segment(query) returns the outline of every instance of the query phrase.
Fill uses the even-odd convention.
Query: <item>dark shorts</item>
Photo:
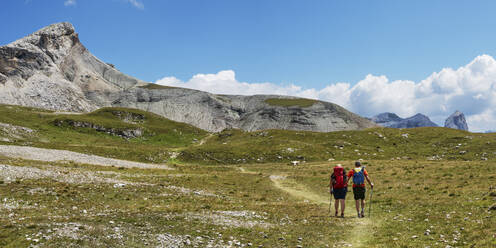
[[[334,194],[334,199],[345,199],[347,191],[347,188],[343,188],[339,189],[335,189],[333,190]]]
[[[356,200],[365,199],[365,194],[366,190],[365,187],[353,187],[353,192],[355,201]]]

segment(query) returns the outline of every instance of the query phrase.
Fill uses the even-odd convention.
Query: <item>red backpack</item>
[[[334,170],[332,175],[331,176],[331,183],[334,189],[339,189],[348,187],[347,186],[347,180],[346,175],[344,171],[344,168],[335,166],[333,169]]]

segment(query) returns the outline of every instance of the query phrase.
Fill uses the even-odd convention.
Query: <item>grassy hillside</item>
[[[496,134],[477,134],[453,129],[428,127],[424,128],[406,129],[375,128],[359,131],[345,131],[324,133],[300,131],[270,130],[251,132],[239,130],[228,130],[218,133],[209,133],[189,125],[172,121],[154,114],[134,109],[114,108],[104,108],[88,114],[76,115],[59,114],[38,109],[2,105],[0,109],[0,121],[4,126],[0,128],[0,143],[27,145],[50,148],[63,149],[139,161],[164,162],[171,160],[175,162],[211,164],[237,164],[299,161],[366,160],[436,160],[449,161],[453,160],[472,161],[492,160],[496,159]],[[20,131],[10,135],[6,124],[33,129],[31,133]]]
[[[252,132],[246,132],[239,130],[227,130],[215,135],[206,142],[204,146],[191,147],[183,151],[181,158],[186,161],[201,161],[230,164],[234,163],[275,162],[284,162],[292,160],[307,161],[350,160],[387,160],[462,160],[466,161],[492,159],[496,159],[496,134],[476,134],[453,129],[426,127],[427,128],[403,129],[376,128],[359,131],[345,131],[325,133],[276,130],[271,130]]]
[[[310,107],[314,104],[318,102],[317,100],[301,98],[294,99],[282,98],[269,98],[271,99],[266,99],[264,102],[270,105],[274,106],[291,107],[296,106],[304,108],[306,107]]]
[[[153,83],[150,83],[146,84],[142,86],[139,86],[137,87],[142,88],[154,90],[167,89],[175,88],[177,87],[167,86]]]
[[[58,114],[53,112],[23,107],[2,105],[0,109],[0,143],[7,144],[27,145],[48,148],[62,149],[105,156],[140,161],[157,162],[165,162],[169,160],[175,149],[188,146],[197,142],[207,135],[205,131],[183,123],[175,122],[154,114],[134,109],[116,108],[104,108],[88,114]],[[124,137],[122,131],[134,131],[139,130],[140,136]],[[30,132],[23,132],[22,128],[33,130]]]

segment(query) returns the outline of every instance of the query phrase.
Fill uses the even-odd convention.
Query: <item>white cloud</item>
[[[67,0],[64,2],[64,6],[71,6],[76,5],[76,0]]]
[[[189,88],[196,89],[221,94],[239,94],[243,95],[266,94],[291,95],[301,94],[305,91],[300,87],[293,85],[283,86],[270,83],[252,83],[240,82],[235,79],[235,72],[231,70],[224,70],[226,71],[221,71],[216,74],[198,74],[193,76],[188,82],[184,82],[174,77],[166,77],[161,79],[156,82],[157,84]]]
[[[131,4],[135,7],[142,10],[144,9],[144,5],[141,1],[137,0],[123,0],[123,2],[126,2]],[[64,2],[64,6],[72,6],[76,5],[76,0],[67,0]]]
[[[221,94],[239,94],[243,95],[266,94],[289,95],[323,100],[336,103],[362,116],[372,116],[382,112],[393,112],[403,117],[408,117],[418,113],[426,114],[434,121],[441,125],[448,116],[456,110],[460,110],[466,115],[468,124],[471,131],[496,130],[496,60],[488,55],[480,55],[468,64],[457,69],[445,68],[438,72],[433,73],[425,79],[418,82],[403,80],[390,81],[386,76],[376,76],[369,74],[362,80],[353,85],[345,82],[330,84],[322,89],[306,88],[293,84],[281,85],[268,82],[262,83],[250,83],[237,81],[233,70],[220,71],[216,74],[198,74],[185,82],[173,77],[165,77],[155,82],[159,84],[196,89]]]
[[[127,0],[127,2],[131,3],[133,6],[139,9],[144,9],[144,4],[141,2],[137,0]]]

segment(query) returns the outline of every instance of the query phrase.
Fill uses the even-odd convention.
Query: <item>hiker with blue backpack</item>
[[[341,213],[340,217],[344,219],[345,201],[347,190],[347,184],[348,180],[346,178],[346,173],[343,167],[339,164],[333,168],[333,173],[331,174],[330,181],[330,193],[334,195],[335,203],[335,217],[339,217],[338,216],[339,205],[341,205]]]
[[[369,184],[372,189],[374,185],[369,179],[367,171],[365,170],[365,166],[362,166],[358,160],[355,164],[355,168],[349,171],[347,176],[349,181],[353,177],[353,191],[356,207],[358,218],[364,218],[365,198],[365,194],[366,190],[365,185],[365,178]],[[361,211],[359,210],[361,205]]]

